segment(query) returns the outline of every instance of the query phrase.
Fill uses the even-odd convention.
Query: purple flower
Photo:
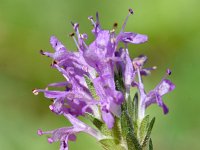
[[[138,80],[139,80],[137,85],[140,93],[140,97],[139,112],[139,118],[142,119],[144,117],[145,113],[145,109],[152,104],[157,103],[157,105],[163,109],[164,114],[167,114],[169,110],[168,109],[166,105],[164,103],[162,99],[162,96],[175,89],[175,86],[170,80],[166,79],[166,76],[171,74],[171,71],[168,69],[166,73],[166,74],[158,85],[152,90],[147,94],[146,93],[142,81],[139,68],[137,70],[138,76]]]
[[[54,36],[51,37],[50,42],[55,51],[56,52],[52,53],[41,51],[41,54],[45,55],[52,58],[53,62],[52,67],[57,69],[64,77],[66,81],[59,83],[50,84],[50,86],[61,86],[67,89],[64,91],[52,91],[47,89],[43,90],[34,89],[34,93],[43,92],[47,98],[54,99],[53,104],[49,106],[51,110],[57,114],[71,114],[77,116],[83,115],[87,112],[95,112],[100,106],[102,113],[102,120],[106,123],[109,128],[112,128],[114,123],[114,116],[120,116],[120,109],[121,105],[124,100],[124,96],[122,91],[117,91],[115,84],[114,73],[114,69],[118,62],[120,63],[122,68],[124,85],[129,93],[131,84],[134,79],[134,69],[127,48],[121,52],[121,56],[116,56],[115,54],[118,50],[118,46],[119,42],[137,44],[147,41],[147,36],[139,34],[128,32],[124,32],[124,28],[129,17],[133,10],[129,10],[129,14],[126,19],[122,28],[121,32],[116,36],[115,31],[104,30],[101,28],[97,13],[97,21],[95,22],[92,17],[89,18],[93,24],[94,28],[92,30],[96,38],[88,47],[84,41],[87,37],[86,34],[79,34],[79,23],[72,23],[75,33],[71,35],[77,47],[78,52],[71,52]],[[89,77],[93,84],[97,94],[100,100],[96,101],[90,92],[85,81],[84,77],[85,75]],[[78,42],[76,39],[75,34],[77,36]]]
[[[165,79],[163,79],[156,87],[155,89],[149,92],[146,98],[145,103],[145,107],[147,107],[152,104],[155,103],[156,103],[161,107],[162,107],[164,114],[167,114],[168,113],[168,109],[167,107],[162,100],[162,96],[171,91],[175,89],[175,85],[169,80]]]
[[[88,134],[89,134],[94,137],[98,140],[100,140],[104,138],[104,136],[98,131],[92,128],[71,115],[69,114],[65,114],[64,116],[70,121],[73,126],[69,127],[65,127],[56,129],[51,131],[45,131],[45,132],[40,129],[38,131],[38,135],[49,134],[47,135],[51,134],[51,137],[48,138],[48,142],[51,143],[55,142],[60,141],[60,150],[68,150],[68,141],[75,141],[76,139],[76,134],[80,132],[84,132]]]
[[[121,108],[124,102],[129,98],[131,85],[137,87],[140,93],[140,118],[144,118],[145,109],[151,104],[156,103],[163,108],[164,113],[169,112],[162,100],[162,96],[170,91],[174,90],[174,85],[168,80],[164,78],[158,86],[147,94],[146,93],[142,82],[141,75],[149,75],[151,70],[153,70],[157,67],[147,68],[142,68],[147,59],[147,56],[140,56],[132,60],[129,55],[127,44],[140,44],[147,41],[148,37],[145,35],[129,32],[124,32],[127,21],[129,17],[134,12],[129,8],[129,13],[125,20],[125,21],[119,34],[116,34],[115,30],[117,23],[112,30],[105,30],[101,28],[98,13],[96,15],[96,21],[94,21],[92,17],[87,18],[92,22],[93,26],[92,32],[95,36],[95,40],[91,44],[87,45],[84,40],[87,40],[87,34],[79,32],[79,23],[71,23],[75,32],[70,34],[76,46],[78,51],[69,51],[54,35],[49,39],[52,47],[55,51],[52,53],[41,50],[40,53],[52,58],[53,60],[51,67],[56,69],[61,73],[64,78],[64,81],[50,84],[44,89],[34,89],[33,92],[36,96],[39,93],[43,93],[46,98],[54,100],[49,107],[50,110],[58,115],[64,115],[71,123],[73,127],[66,127],[44,132],[42,130],[38,130],[38,135],[51,134],[51,138],[48,138],[49,143],[60,141],[61,145],[59,150],[68,150],[68,141],[76,141],[76,134],[80,132],[84,132],[93,136],[98,140],[104,139],[104,135],[97,130],[87,125],[78,119],[79,116],[84,116],[90,114],[106,125],[109,130],[112,130],[115,122],[115,118],[119,118],[121,114]],[[119,48],[118,46],[121,41],[126,47]],[[55,90],[57,87],[62,87],[64,90]],[[138,83],[134,77],[138,74]],[[53,86],[54,90],[50,90]],[[121,80],[116,79],[117,77]]]

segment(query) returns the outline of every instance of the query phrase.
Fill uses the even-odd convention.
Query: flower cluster
[[[70,121],[72,125],[71,127],[65,127],[45,132],[40,129],[38,131],[38,135],[48,134],[52,135],[48,140],[49,143],[60,141],[60,150],[68,150],[68,141],[76,141],[76,133],[83,132],[88,133],[99,141],[107,138],[107,135],[102,133],[98,128],[91,127],[77,118],[80,116],[91,116],[106,126],[108,132],[114,128],[116,121],[120,119],[122,114],[122,106],[127,102],[130,97],[130,88],[137,88],[140,95],[137,107],[138,111],[138,119],[140,123],[145,116],[145,111],[147,107],[156,102],[163,110],[166,115],[168,109],[162,100],[163,95],[173,90],[175,87],[173,83],[164,77],[155,89],[146,94],[141,76],[150,74],[150,71],[156,69],[156,67],[148,68],[142,68],[147,59],[147,57],[143,55],[133,59],[130,58],[127,46],[129,44],[140,44],[146,42],[149,38],[145,35],[124,31],[128,18],[134,12],[129,8],[129,13],[125,20],[125,21],[119,34],[116,34],[115,29],[117,25],[115,22],[112,30],[106,30],[102,29],[99,21],[98,12],[96,15],[96,21],[93,20],[93,17],[87,17],[93,25],[92,33],[94,34],[95,40],[89,45],[86,44],[87,34],[79,32],[79,23],[71,23],[75,32],[69,35],[73,38],[78,51],[70,51],[54,36],[50,37],[50,42],[55,51],[54,53],[46,52],[41,49],[41,54],[52,58],[53,60],[51,67],[55,68],[62,74],[65,79],[63,82],[49,84],[46,89],[34,89],[33,92],[36,96],[40,92],[44,93],[45,98],[53,99],[53,103],[49,107],[51,111],[59,115],[62,115]],[[50,87],[64,87],[64,90],[49,90]],[[124,43],[124,47],[119,47],[119,42]],[[168,69],[166,75],[171,73]],[[123,147],[127,150],[127,145]]]

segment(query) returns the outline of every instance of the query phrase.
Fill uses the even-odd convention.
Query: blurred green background
[[[89,37],[88,43],[92,41],[93,37],[90,31],[92,27],[87,17],[94,14],[97,10],[100,14],[100,20],[103,27],[110,29],[114,22],[118,22],[120,28],[125,18],[129,7],[134,8],[135,14],[129,20],[125,31],[132,31],[149,35],[149,40],[146,44],[129,46],[129,50],[134,57],[140,54],[148,55],[149,59],[147,66],[157,65],[158,69],[152,73],[152,75],[144,79],[146,85],[148,90],[152,89],[160,80],[164,74],[166,68],[171,68],[172,72],[171,80],[176,84],[176,90],[164,97],[166,103],[170,109],[170,113],[164,117],[161,109],[156,106],[152,106],[148,113],[157,118],[155,126],[152,134],[155,150],[200,150],[200,101],[199,97],[200,69],[200,13],[199,8],[200,4],[200,0],[50,0],[0,0],[0,149],[3,150],[52,150],[59,149],[59,143],[52,144],[48,144],[45,136],[40,137],[36,135],[37,128],[41,128],[47,130],[69,125],[67,121],[61,116],[57,116],[50,112],[48,107],[50,102],[44,98],[42,94],[38,96],[34,96],[31,91],[34,87],[43,88],[49,83],[60,81],[63,79],[57,71],[49,67],[51,60],[39,54],[40,49],[48,50],[52,51],[49,42],[50,35],[55,35],[70,49],[75,48],[72,39],[68,37],[68,34],[73,31],[69,21],[79,22],[81,32],[88,33]],[[84,149],[89,150],[100,149],[95,140],[84,134],[80,134],[76,143],[70,142],[70,150]]]

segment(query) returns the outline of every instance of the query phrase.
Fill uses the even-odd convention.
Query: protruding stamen
[[[52,112],[54,108],[52,105],[51,106],[50,104],[49,108]]]
[[[110,31],[111,34],[115,33],[115,29],[113,29],[111,30]]]
[[[116,40],[115,35],[115,30],[114,29],[110,31],[110,39],[111,43],[115,43]]]
[[[115,30],[118,26],[118,23],[115,22],[113,25],[113,27]]]
[[[138,68],[137,68],[138,82],[139,82],[138,86],[139,84],[139,89],[141,94],[145,93],[144,92],[143,89],[144,91],[144,86],[142,82],[142,78],[140,73],[140,69]]]
[[[53,60],[51,64],[49,65],[52,67],[56,65],[57,63],[58,65],[58,62],[54,60]]]
[[[68,74],[64,69],[60,67],[56,64],[54,65],[58,70],[59,71],[60,71],[66,79],[68,81],[69,81]]]
[[[87,50],[88,48],[88,47],[84,40],[87,40],[88,39],[88,35],[85,33],[81,34],[80,33],[80,38],[83,45]]]
[[[140,55],[140,56],[133,59],[132,62],[135,69],[137,69],[139,67],[140,68],[144,65],[147,60],[147,57],[143,55]],[[155,67],[155,66],[154,65],[154,67]],[[150,70],[151,70],[151,69],[150,68]]]
[[[37,89],[33,89],[32,92],[34,95],[38,95],[39,93]]]
[[[91,22],[93,25],[94,26],[96,26],[96,23],[94,21],[92,16],[89,16],[88,18]]]
[[[170,74],[171,76],[171,70],[169,69],[167,69],[165,74],[163,78],[162,77],[162,81],[166,79]]]
[[[129,12],[124,22],[124,23],[120,32],[124,32],[125,27],[128,20],[129,16],[133,14],[133,11],[130,7]]]
[[[78,49],[79,51],[80,49],[79,45],[75,37],[73,35],[73,39]]]
[[[73,31],[72,33],[69,34],[70,37],[73,37],[75,35]]]
[[[96,13],[96,25],[100,28],[101,28],[100,25],[99,19],[99,15],[97,11]]]
[[[43,50],[40,50],[40,54],[43,55],[45,55]]]
[[[74,26],[74,23],[71,21],[72,26]]]
[[[157,66],[153,66],[152,69],[155,70],[157,69]]]
[[[171,75],[171,70],[169,69],[167,69],[166,72],[168,75]]]
[[[48,138],[48,141],[50,144],[54,142],[52,138]]]
[[[58,62],[54,60],[53,63],[53,65],[58,64]]]
[[[75,30],[76,33],[79,38],[79,31],[78,27],[79,29],[79,25],[80,24],[76,23],[71,22],[72,25],[74,30]]]
[[[78,49],[79,51],[80,49],[79,45],[75,37],[73,36],[76,34],[72,33],[71,32],[70,37],[72,37]]]
[[[80,37],[83,39],[87,39],[88,38],[87,34],[83,33],[84,34],[80,34]]]
[[[114,29],[110,30],[110,39],[111,43],[115,43],[116,38],[115,37],[115,29],[117,28],[118,24],[116,23],[113,24],[113,28]]]
[[[43,131],[40,129],[38,129],[37,133],[39,136],[43,135]]]
[[[129,10],[129,12],[132,16],[134,12],[133,11],[130,7]]]

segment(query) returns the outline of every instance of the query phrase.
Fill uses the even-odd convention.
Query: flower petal
[[[145,42],[149,39],[148,38],[146,35],[140,34],[129,32],[124,32],[120,34],[119,34],[117,38],[117,41],[120,41],[125,43],[140,44]]]
[[[102,110],[102,116],[103,120],[106,124],[109,129],[112,129],[114,125],[115,120],[114,119],[113,115],[108,111],[104,110]]]
[[[51,36],[50,41],[50,42],[52,46],[55,50],[55,51],[64,50],[66,51],[66,49],[64,45],[54,36]]]
[[[163,79],[165,80],[162,80],[160,84],[159,84],[156,89],[158,92],[160,96],[161,94],[161,96],[175,89],[175,85],[169,80],[167,79]]]

